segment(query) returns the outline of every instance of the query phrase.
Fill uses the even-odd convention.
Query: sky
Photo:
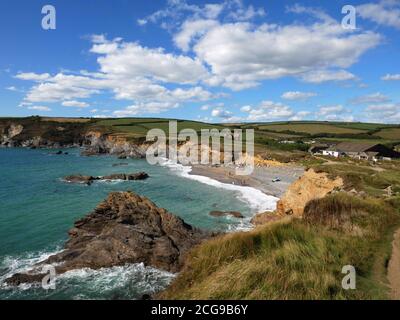
[[[132,1],[128,0],[1,0],[0,5],[0,116],[26,116],[30,115],[103,118],[120,117],[158,117],[188,119],[210,122],[260,122],[293,120],[354,121],[388,123],[400,123],[400,0],[336,0],[277,1],[273,0],[223,0],[219,1],[171,0]],[[49,21],[42,9],[46,4],[55,8],[55,29],[43,29],[42,20]],[[351,5],[355,13],[354,25],[349,25],[349,19],[343,20],[349,11],[342,12],[344,5]]]

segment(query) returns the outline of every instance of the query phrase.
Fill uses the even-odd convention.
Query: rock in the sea
[[[68,176],[65,176],[63,180],[69,183],[78,183],[82,184],[91,185],[96,178],[92,176],[76,175],[72,175]]]
[[[99,180],[125,180],[123,181],[143,180],[147,179],[149,176],[147,173],[143,172],[138,172],[140,173],[124,174],[113,174],[101,177],[97,177],[80,175],[74,175],[66,176],[63,180],[69,183],[79,183],[89,185],[91,185],[94,181]]]
[[[211,216],[215,217],[232,216],[236,218],[244,218],[244,217],[240,212],[234,211],[225,211],[227,212],[221,211],[211,211],[210,214]]]
[[[138,172],[140,173],[128,174],[114,174],[98,178],[101,180],[144,180],[148,178],[149,177],[147,173],[143,172]]]
[[[48,264],[55,264],[58,275],[74,269],[86,268],[97,269],[105,267],[120,266],[129,263],[142,263],[146,265],[172,272],[178,272],[183,265],[185,255],[191,248],[213,234],[195,228],[187,224],[181,219],[158,207],[148,199],[131,192],[115,192],[109,194],[108,198],[97,206],[94,211],[75,223],[74,227],[69,232],[69,239],[65,245],[65,250],[49,258],[35,267]],[[16,274],[6,281],[10,284],[17,284],[41,281],[41,277],[37,274],[27,273],[23,274]]]

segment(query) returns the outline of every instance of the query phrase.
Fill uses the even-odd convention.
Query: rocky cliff
[[[94,129],[89,123],[59,123],[52,121],[44,121],[34,118],[14,120],[4,120],[0,121],[0,147],[51,148],[84,147],[83,155],[112,154],[120,156],[122,158],[128,157],[137,158],[141,158],[145,157],[148,145],[143,141],[130,141],[121,134],[116,135],[111,133],[106,130]]]
[[[69,232],[69,239],[65,245],[64,251],[51,257],[38,265],[31,272],[24,274],[16,274],[7,280],[8,284],[17,285],[22,283],[37,282],[42,280],[43,276],[40,272],[42,266],[48,264],[55,264],[58,275],[74,269],[87,268],[96,269],[121,265],[129,263],[141,263],[172,272],[178,272],[183,265],[185,254],[194,246],[198,244],[203,240],[212,236],[210,233],[197,229],[187,224],[181,219],[158,207],[148,199],[131,192],[116,192],[110,194],[107,199],[98,205],[95,210],[79,221],[75,222],[74,226]]]
[[[313,169],[309,169],[305,174],[292,184],[277,205],[277,213],[280,215],[291,215],[299,217],[303,215],[304,208],[309,201],[316,199],[322,198],[336,189],[343,187],[343,180],[339,177],[333,180],[329,178],[327,173],[316,173]]]

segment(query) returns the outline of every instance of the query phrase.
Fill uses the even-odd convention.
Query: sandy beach
[[[235,174],[235,169],[231,167],[214,167],[203,165],[194,165],[190,174],[195,175],[205,176],[223,183],[252,187],[257,189],[268,195],[271,195],[281,199],[288,187],[304,173],[304,168],[299,166],[285,165],[279,166],[259,167],[255,167],[253,173],[248,176],[239,176]],[[281,179],[278,183],[272,181],[277,178]]]

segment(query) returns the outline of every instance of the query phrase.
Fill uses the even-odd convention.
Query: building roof
[[[341,142],[332,148],[332,151],[347,152],[365,152],[372,148],[373,147],[378,145],[379,144],[368,142]]]

